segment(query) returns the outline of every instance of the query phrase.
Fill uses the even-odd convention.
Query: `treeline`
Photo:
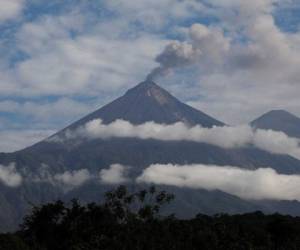
[[[24,220],[17,233],[0,235],[0,250],[95,250],[99,249],[138,250],[171,250],[179,249],[190,250],[197,249],[252,250],[263,250],[267,249],[282,250],[300,250],[300,218],[276,214],[272,215],[265,215],[260,212],[241,215],[229,215],[223,214],[212,216],[208,216],[200,214],[189,220],[181,220],[172,215],[166,216],[160,216],[160,208],[173,200],[174,196],[163,191],[157,191],[154,187],[134,193],[129,193],[123,185],[115,190],[107,193],[104,204],[93,203],[82,205],[75,199],[69,204],[59,201],[38,207],[34,207],[31,213]]]

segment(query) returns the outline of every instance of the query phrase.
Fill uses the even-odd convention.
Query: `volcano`
[[[68,127],[68,129],[73,129],[82,125],[94,119],[102,119],[104,123],[108,124],[118,119],[122,119],[128,121],[133,124],[141,124],[150,121],[162,124],[172,124],[178,122],[183,122],[190,125],[200,125],[204,127],[223,126],[224,124],[208,115],[181,102],[165,90],[152,81],[148,80],[140,83],[135,87],[129,90],[121,97],[117,99],[100,109],[88,115],[82,119]]]
[[[273,168],[280,173],[291,174],[300,173],[300,161],[290,156],[273,154],[251,147],[236,149],[226,149],[203,143],[184,141],[163,141],[150,139],[146,140],[135,138],[123,138],[97,139],[89,140],[76,144],[52,142],[51,137],[15,153],[0,153],[0,164],[6,166],[13,162],[17,170],[24,176],[28,176],[18,188],[10,188],[0,183],[0,231],[14,230],[32,204],[39,204],[58,199],[68,200],[75,197],[85,202],[100,200],[105,191],[112,189],[113,185],[106,185],[93,182],[68,190],[64,190],[50,182],[31,180],[30,176],[41,176],[46,168],[48,174],[53,174],[84,169],[96,174],[102,169],[106,169],[112,164],[119,163],[130,167],[130,177],[135,178],[148,166],[155,163],[166,164],[213,164],[221,166],[229,165],[249,169],[254,169],[265,166]],[[64,134],[66,130],[74,130],[94,119],[101,119],[104,123],[108,124],[120,118],[135,124],[140,124],[150,121],[163,124],[170,124],[181,121],[190,126],[197,125],[209,128],[213,126],[224,126],[222,122],[210,116],[183,103],[152,81],[145,81],[130,89],[121,97],[58,132],[53,136],[59,136]],[[267,202],[247,201],[220,191],[193,190],[184,188],[165,187],[162,188],[176,194],[176,200],[167,212],[173,212],[182,217],[190,217],[198,213],[214,214],[223,212],[230,213],[239,213],[260,210],[267,212],[277,212],[300,215],[300,204],[296,202]],[[136,188],[138,184],[129,184],[132,189]]]
[[[281,131],[292,137],[295,137],[300,138],[300,118],[284,110],[273,110],[269,112],[268,112],[251,122],[251,126],[262,129],[270,129],[276,131]]]

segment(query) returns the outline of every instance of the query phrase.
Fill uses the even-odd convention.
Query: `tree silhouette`
[[[76,198],[67,204],[62,201],[58,201],[41,206],[33,208],[30,214],[26,216],[18,232],[11,234],[0,234],[0,250],[92,250],[104,249],[111,250],[119,249],[124,250],[163,250],[167,249],[178,250],[194,250],[199,249],[210,250],[300,250],[300,218],[278,214],[268,215],[258,212],[241,215],[234,215],[220,214],[213,216],[198,214],[195,218],[187,220],[179,219],[174,216],[161,216],[160,211],[161,207],[172,201],[174,196],[163,191],[157,191],[155,187],[151,187],[135,192],[129,192],[125,186],[120,186],[114,190],[106,193],[104,204],[90,203],[82,205]]]

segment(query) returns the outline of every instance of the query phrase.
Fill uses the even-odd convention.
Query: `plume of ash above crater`
[[[222,30],[214,27],[210,28],[205,26],[201,24],[195,24],[191,26],[188,32],[188,37],[187,41],[173,41],[169,43],[159,55],[154,60],[160,65],[154,69],[147,75],[147,80],[154,80],[159,77],[167,74],[173,71],[174,69],[189,66],[197,63],[205,65],[220,63],[224,55],[229,51],[230,45],[230,40],[224,36],[224,34]]]

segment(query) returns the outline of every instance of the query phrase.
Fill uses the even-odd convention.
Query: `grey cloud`
[[[191,44],[185,43],[181,43],[177,41],[173,41],[165,47],[164,51],[156,57],[156,63],[157,61],[160,65],[160,66],[153,69],[151,73],[146,77],[149,79],[154,79],[159,76],[167,74],[170,70],[174,69],[174,68],[187,66],[193,64],[202,53],[200,49],[194,48]]]
[[[221,63],[223,59],[224,55],[229,49],[229,39],[225,37],[222,30],[212,27],[207,27],[201,24],[195,24],[190,27],[189,33],[189,41],[180,42],[178,41],[173,41],[167,45],[164,49],[156,58],[156,62],[159,63],[159,66],[153,69],[147,77],[149,79],[157,78],[157,77],[165,75],[168,73],[173,71],[174,69],[184,67],[195,64],[201,64],[203,65],[213,63]]]

